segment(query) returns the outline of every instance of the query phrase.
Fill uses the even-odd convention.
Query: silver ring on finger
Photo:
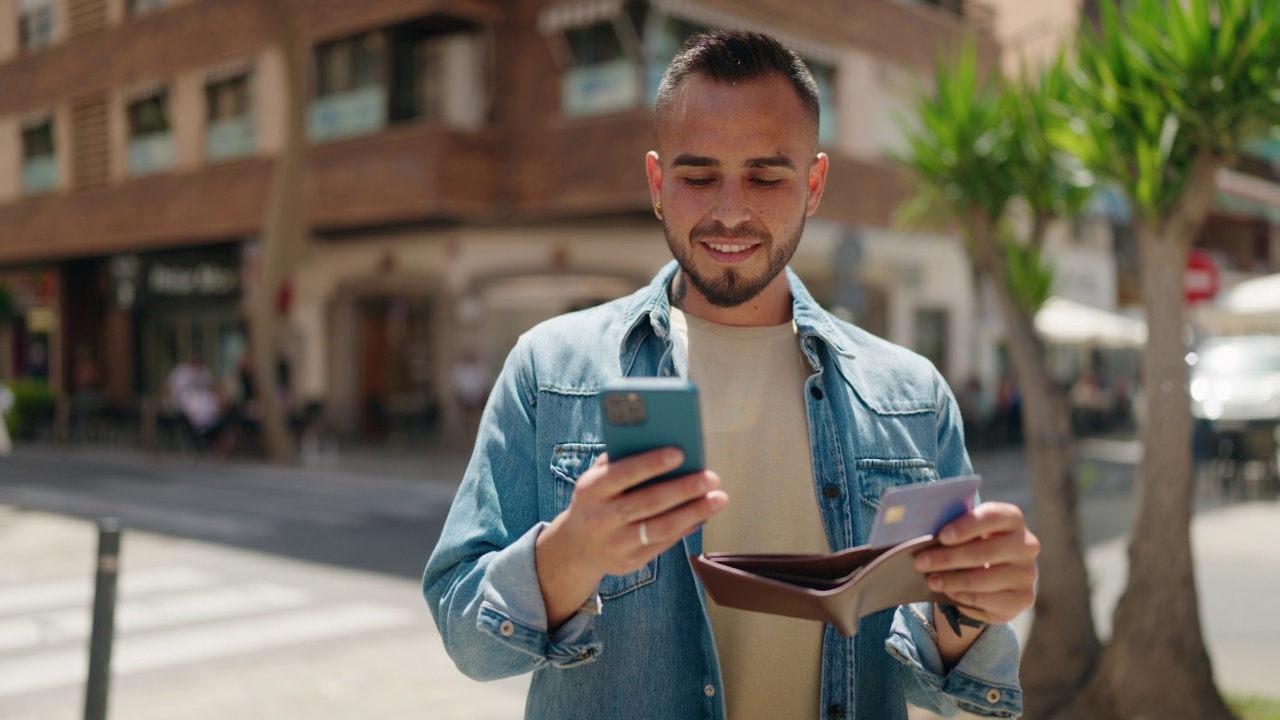
[[[647,531],[647,521],[642,521],[639,525],[639,537],[640,541],[643,546],[650,546],[650,541]]]

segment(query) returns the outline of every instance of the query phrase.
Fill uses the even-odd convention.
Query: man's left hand
[[[992,624],[1008,622],[1034,604],[1037,573],[1036,559],[1040,549],[1039,539],[1027,528],[1021,509],[1009,503],[988,502],[980,504],[970,512],[945,526],[939,533],[940,546],[919,553],[915,559],[916,568],[926,574],[931,589],[945,594],[957,604],[965,615]]]

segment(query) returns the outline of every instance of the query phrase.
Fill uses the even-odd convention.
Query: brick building
[[[631,291],[669,259],[644,183],[643,154],[652,147],[652,99],[660,73],[688,33],[707,27],[746,27],[776,34],[810,61],[823,93],[822,149],[833,157],[827,195],[793,263],[820,300],[874,331],[930,355],[950,378],[970,374],[991,352],[973,346],[976,292],[962,248],[948,235],[895,231],[892,214],[912,189],[889,155],[901,145],[907,106],[927,81],[936,56],[973,36],[988,67],[999,61],[989,15],[968,1],[840,0],[471,0],[296,0],[293,5],[309,49],[308,150],[305,187],[309,240],[278,303],[286,323],[279,347],[295,402],[319,401],[338,433],[377,435],[441,412],[451,420],[450,369],[460,356],[474,353],[495,370],[518,334],[540,319]],[[232,369],[245,346],[244,314],[254,287],[272,166],[285,132],[284,64],[260,0],[0,0],[0,283],[11,288],[21,312],[3,340],[0,375],[45,375],[64,398],[75,394],[83,365],[97,367],[103,398],[126,405],[157,395],[169,368],[194,351],[220,374]]]

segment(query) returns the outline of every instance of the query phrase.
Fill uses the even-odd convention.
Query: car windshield
[[[1226,344],[1213,346],[1202,351],[1199,364],[1204,371],[1216,374],[1233,375],[1261,375],[1280,372],[1280,342],[1274,345],[1260,346],[1248,344]]]

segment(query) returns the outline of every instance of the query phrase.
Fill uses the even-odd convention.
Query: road
[[[507,718],[520,716],[527,677],[480,685],[461,676],[446,657],[419,591],[420,571],[438,535],[466,457],[454,452],[349,453],[331,467],[289,468],[72,448],[22,447],[0,462],[0,716],[8,720],[70,720],[81,716],[95,537],[94,517],[117,516],[125,526],[111,716],[134,720],[238,718]],[[1082,512],[1102,629],[1123,580],[1123,536],[1128,527],[1136,446],[1131,442],[1091,441],[1084,446]],[[1025,458],[1019,451],[975,455],[975,469],[984,475],[984,498],[1029,504]],[[1250,654],[1247,641],[1228,620],[1228,652],[1246,657],[1253,667],[1275,667],[1269,655]],[[1230,671],[1237,687],[1253,688],[1246,667]],[[1218,577],[1242,592],[1248,584]]]

